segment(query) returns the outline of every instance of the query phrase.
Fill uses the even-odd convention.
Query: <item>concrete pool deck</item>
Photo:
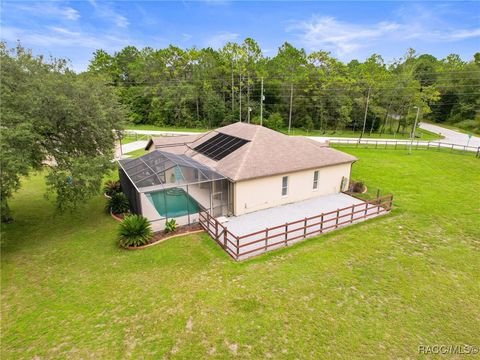
[[[323,213],[329,212],[356,204],[362,203],[363,201],[343,193],[322,196],[298,202],[258,211],[238,216],[228,218],[228,221],[222,224],[230,231],[236,235],[239,236],[258,231],[266,228],[280,225],[307,217],[311,217]]]
[[[327,232],[385,214],[389,212],[392,198],[384,197],[386,202],[374,203],[366,202],[343,193],[339,193],[310,199],[254,212],[234,217],[226,218],[222,217],[215,219],[229,231],[220,234],[232,234],[234,238],[227,241],[218,234],[218,226],[213,233],[209,224],[210,234],[222,243],[222,247],[237,260],[245,259],[278,248],[291,245],[307,238],[317,236]]]

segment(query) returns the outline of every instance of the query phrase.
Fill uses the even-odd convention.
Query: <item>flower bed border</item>
[[[195,230],[179,234],[175,234],[171,236],[164,238],[158,240],[148,244],[136,247],[132,246],[127,247],[124,249],[129,250],[140,250],[159,244],[167,240],[178,237],[202,232],[205,232],[204,228],[199,230]]]

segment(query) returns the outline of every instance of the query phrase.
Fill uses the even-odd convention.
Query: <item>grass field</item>
[[[340,130],[334,131],[330,130],[324,133],[323,131],[317,130],[308,131],[301,129],[293,128],[289,134],[291,135],[314,136],[344,137],[350,137],[357,138],[361,135],[359,131],[355,132],[346,130]],[[205,128],[158,127],[154,125],[146,125],[130,124],[125,127],[129,130],[146,130],[192,132],[204,132],[210,130]],[[364,138],[381,138],[404,139],[409,139],[409,129],[406,134],[389,134],[385,133],[381,135],[378,133],[372,133],[371,136],[368,132],[364,134]],[[444,138],[437,134],[421,129],[417,129],[417,139],[426,140],[436,140]],[[281,132],[288,134],[288,129],[282,129]]]
[[[126,153],[124,154],[127,155],[131,157],[138,157],[146,154],[149,151],[147,151],[143,148]]]
[[[104,198],[98,196],[75,213],[56,214],[53,205],[43,198],[44,182],[38,175],[28,179],[11,204],[17,221],[2,228],[2,312],[1,359],[114,359],[222,359],[234,357],[240,359],[419,358],[417,346],[437,344],[479,344],[480,320],[480,160],[470,156],[423,151],[409,155],[404,151],[356,149],[345,149],[361,159],[353,167],[353,177],[367,181],[367,185],[395,194],[395,210],[389,215],[343,229],[240,263],[234,263],[207,235],[201,234],[173,239],[142,251],[121,251],[114,242],[118,223],[104,213]]]

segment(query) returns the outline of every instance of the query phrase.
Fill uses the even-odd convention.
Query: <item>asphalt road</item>
[[[470,137],[466,134],[439,126],[427,123],[421,123],[419,127],[426,130],[442,135],[445,138],[436,141],[444,143],[475,147],[480,147],[480,137],[476,137],[474,136]],[[164,136],[189,135],[190,134],[200,134],[196,132],[160,131],[150,130],[127,130],[127,132],[141,135]],[[123,154],[146,147],[147,141],[141,140],[143,141],[137,141],[122,145]],[[322,137],[310,136],[311,139],[322,142],[333,139],[341,139],[337,137]],[[407,139],[395,139],[398,143],[403,142],[409,143],[411,141]],[[375,141],[382,141],[395,140],[390,138],[379,139],[375,138]],[[358,140],[358,138],[340,138],[343,140]],[[119,156],[119,149],[117,149],[117,156]],[[426,146],[428,142],[424,142]],[[370,140],[366,138],[365,141]]]
[[[445,138],[438,141],[449,143],[462,145],[466,145],[476,147],[480,147],[480,137],[472,136],[469,140],[469,136],[466,134],[439,126],[427,123],[421,123],[420,128],[424,129],[431,132],[444,136]]]

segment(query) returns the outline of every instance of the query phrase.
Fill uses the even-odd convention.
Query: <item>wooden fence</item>
[[[263,253],[267,251],[290,245],[294,243],[313,236],[322,234],[350,224],[389,212],[392,207],[393,195],[387,195],[371,200],[364,200],[360,203],[354,204],[350,206],[329,212],[268,228],[251,233],[242,235],[236,235],[231,232],[222,224],[204,210],[199,213],[199,220],[201,225],[205,230],[230,256],[236,260],[240,260]]]
[[[359,140],[351,139],[346,139],[337,138],[328,140],[331,144],[346,145],[357,147],[362,147],[380,149],[400,149],[405,150],[410,149],[416,150],[423,149],[440,151],[442,149],[460,153],[474,154],[476,157],[480,157],[480,147],[447,143],[436,141],[426,141],[416,140],[412,142],[404,140],[385,140],[363,139]]]

